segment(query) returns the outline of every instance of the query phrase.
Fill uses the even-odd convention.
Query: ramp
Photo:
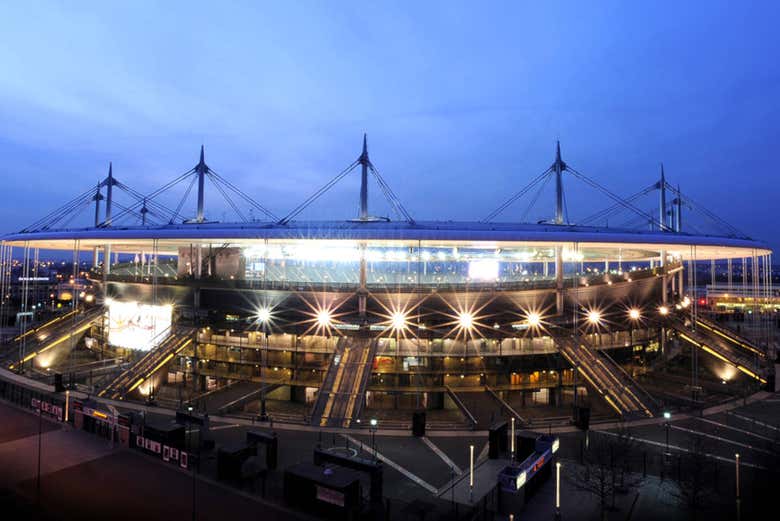
[[[340,342],[331,365],[328,370],[313,410],[312,421],[313,425],[348,428],[353,420],[358,417],[363,405],[363,399],[376,352],[376,340],[367,338],[346,338]]]
[[[689,327],[681,317],[670,317],[665,325],[676,332],[678,337],[690,344],[735,367],[740,371],[763,384],[768,383],[763,374],[766,355],[755,346],[733,333],[708,321],[700,319],[696,321],[696,328]]]
[[[77,341],[91,328],[94,323],[102,319],[104,311],[104,307],[94,307],[84,311],[74,311],[50,321],[17,337],[5,350],[5,360],[11,363],[8,369],[13,369],[19,364],[28,362],[40,354],[69,340],[75,339]],[[22,356],[18,356],[21,350]]]
[[[601,395],[610,406],[623,418],[646,417],[652,417],[657,407],[654,401],[647,392],[616,363],[604,353],[600,353],[581,338],[576,339],[571,336],[558,336],[553,338],[561,353],[568,362],[577,368],[597,393]]]
[[[464,417],[466,418],[472,429],[476,428],[479,422],[470,409],[464,402],[464,400],[449,386],[445,384],[445,391],[450,398]],[[489,424],[488,420],[484,418],[482,424]],[[483,412],[487,413],[489,411],[485,410]]]
[[[148,352],[140,359],[101,390],[98,396],[114,399],[122,399],[168,363],[178,353],[193,342],[194,329],[187,327],[177,327],[172,326],[160,335],[167,335],[160,345]]]

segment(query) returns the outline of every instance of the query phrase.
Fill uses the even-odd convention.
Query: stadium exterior
[[[174,397],[191,401],[237,382],[253,382],[259,391],[231,407],[250,411],[253,398],[261,415],[267,415],[266,402],[296,404],[269,411],[278,418],[346,428],[370,412],[428,409],[435,419],[438,410],[461,409],[469,422],[476,423],[470,398],[486,392],[511,414],[523,417],[525,407],[538,402],[547,407],[561,407],[590,395],[590,402],[603,404],[605,412],[626,417],[658,414],[659,401],[637,383],[642,367],[665,355],[668,337],[679,336],[757,381],[766,382],[765,366],[756,357],[748,361],[700,336],[707,331],[688,331],[687,317],[698,323],[690,296],[691,262],[750,259],[755,274],[765,270],[771,252],[764,243],[746,238],[682,233],[679,204],[676,218],[666,219],[665,202],[655,230],[635,231],[563,223],[559,187],[555,221],[540,224],[392,221],[367,216],[366,173],[370,166],[365,148],[357,164],[363,167],[360,217],[350,221],[207,222],[203,217],[202,178],[198,198],[198,218],[181,224],[126,226],[103,222],[90,228],[28,230],[3,237],[5,260],[13,249],[94,252],[94,265],[88,276],[97,295],[97,307],[80,333],[133,361],[101,382],[100,396],[123,400]],[[171,314],[139,352],[111,342],[111,308],[118,303],[131,303]],[[24,355],[9,359],[11,368],[34,364],[39,355],[58,346],[45,346],[45,339],[24,348]],[[558,179],[566,166],[558,156],[550,171]],[[202,154],[196,175],[207,170]]]

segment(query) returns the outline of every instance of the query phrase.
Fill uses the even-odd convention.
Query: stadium
[[[631,419],[657,416],[670,400],[704,400],[723,391],[718,386],[732,380],[743,386],[763,386],[772,379],[766,345],[730,330],[699,306],[697,266],[726,266],[729,285],[738,266],[756,306],[771,294],[770,249],[760,241],[742,235],[662,178],[632,197],[620,197],[563,162],[558,146],[553,164],[481,222],[414,220],[370,161],[365,139],[360,157],[285,217],[279,218],[206,165],[203,148],[197,165],[156,191],[143,195],[109,174],[100,183],[26,229],[2,237],[3,296],[13,284],[21,285],[17,335],[6,343],[2,355],[5,367],[33,379],[48,380],[61,373],[74,386],[105,400],[140,401],[177,409],[187,404],[204,412],[240,415],[327,427],[358,427],[378,418],[383,427],[409,425],[414,412],[425,411],[430,425],[472,429],[507,414],[526,424],[571,416],[572,409],[597,417]],[[39,251],[64,251],[76,261],[62,312],[43,320],[28,312],[27,296],[37,280]],[[641,226],[632,229],[593,225],[594,219],[573,223],[565,218],[564,175],[580,179],[606,196],[612,205],[595,215],[602,218],[623,210],[638,216]],[[359,213],[352,220],[296,220],[305,208],[354,170],[360,173]],[[555,186],[554,217],[535,223],[497,222],[500,212],[549,181]],[[205,180],[212,183],[240,218],[239,222],[217,222],[205,218]],[[698,233],[684,228],[683,211],[690,208],[725,226],[725,234]],[[374,179],[398,219],[371,216],[368,207],[368,179]],[[684,359],[685,391],[670,392],[668,364]],[[179,185],[188,186],[175,211],[160,203],[160,195]],[[94,211],[94,223],[80,228],[67,225],[74,214]],[[636,202],[649,194],[658,200],[653,213],[640,209]],[[196,186],[195,216],[182,216],[184,204]],[[22,275],[12,281],[11,266],[21,254]],[[264,214],[264,220],[246,218],[246,208]]]

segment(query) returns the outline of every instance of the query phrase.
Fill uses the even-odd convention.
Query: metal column
[[[562,174],[566,167],[566,165],[561,158],[560,144],[559,140],[556,144],[556,156],[555,161],[552,166],[552,168],[555,174],[556,184],[556,196],[555,219],[555,224],[563,224],[564,220],[563,209],[563,191]]]
[[[361,167],[360,205],[360,209],[359,220],[368,220],[368,173],[369,161],[367,149],[367,138],[365,133],[364,135],[362,152],[359,160]]]
[[[204,222],[204,185],[205,175],[208,169],[205,163],[204,145],[201,146],[199,163],[196,167],[196,172],[198,176],[197,210],[197,214],[196,221],[200,223]]]

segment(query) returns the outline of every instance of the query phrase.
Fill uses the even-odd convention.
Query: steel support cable
[[[322,187],[320,188],[279,221],[278,224],[286,224],[293,218],[315,201],[324,193],[330,189],[334,185],[351,172],[361,161],[357,159]]]
[[[549,167],[535,178],[518,192],[513,195],[480,222],[489,222],[499,215],[508,207],[523,196],[552,171],[552,167]]]
[[[173,212],[165,206],[159,203],[154,200],[150,200],[145,196],[141,193],[135,190],[121,182],[117,181],[116,186],[135,199],[142,202],[146,202],[147,206],[151,206],[157,208],[157,210],[163,213],[167,213],[169,215],[166,218],[173,216]]]
[[[169,222],[171,225],[177,217],[181,219],[180,212],[194,185],[197,180],[197,176],[193,176],[191,181],[177,207],[175,211],[173,216]]]
[[[87,208],[90,204],[91,200],[87,200],[77,207],[73,208],[69,213],[64,215],[59,218],[57,222],[62,222],[62,226],[65,227],[71,222]],[[51,224],[57,224],[56,223]]]
[[[717,223],[723,226],[734,236],[748,237],[738,229],[702,205],[698,203],[689,197],[672,188],[673,192],[684,202],[688,204],[692,209],[697,210],[704,214]]]
[[[84,205],[88,205],[91,201],[91,197],[84,197],[79,201],[75,201],[66,208],[51,217],[37,227],[37,229],[48,229],[56,224],[76,211],[81,209]]]
[[[146,196],[143,196],[146,198],[147,202],[157,196],[166,191],[191,175],[195,171],[195,167],[189,171],[181,175],[175,179],[169,182],[165,185]],[[120,218],[124,216],[125,212],[121,212],[116,216],[112,217],[112,221]],[[102,227],[106,226],[105,221],[98,226]],[[171,219],[172,223],[175,216]]]
[[[74,204],[77,203],[86,196],[92,197],[95,193],[94,185],[92,188],[70,200],[61,206],[53,210],[41,218],[24,228],[22,231],[27,231],[36,227],[40,227],[40,225]]]
[[[150,194],[143,196],[148,199],[152,199],[158,195],[166,191],[177,184],[185,179],[196,171],[196,167],[194,167],[189,170],[156,190]]]
[[[404,219],[403,214],[399,211],[392,198],[387,188],[373,172],[372,173],[376,181],[386,200],[390,203],[392,211],[393,211],[396,217],[400,219]]]
[[[620,204],[615,202],[615,204],[607,208],[593,214],[580,221],[581,224],[586,224],[612,215],[625,208]],[[654,183],[648,187],[626,198],[625,201],[631,203],[637,199],[658,188],[658,183]]]
[[[211,174],[228,188],[251,205],[253,207],[259,210],[272,220],[277,222],[278,217],[272,212],[246,194],[230,182],[209,167],[207,172]]]
[[[369,160],[368,167],[382,189],[384,194],[387,199],[403,217],[411,222],[412,218],[390,186],[381,175],[373,164]]]
[[[248,222],[248,221],[222,187],[212,175],[207,171],[208,177],[211,182],[217,189],[223,197],[227,203],[231,206],[234,211],[243,222]]]
[[[143,216],[141,212],[137,211],[133,208],[127,207],[117,202],[113,202],[119,209],[124,211],[123,215],[127,216],[127,215],[143,220]],[[137,203],[133,206],[135,206],[142,203]],[[114,220],[112,218],[112,223]]]
[[[387,185],[378,173],[373,169],[370,163],[368,165],[369,169],[381,190],[385,198],[391,206],[397,217],[401,219],[406,219],[402,212],[399,208],[397,203],[398,202],[394,200],[394,196],[388,185]]]
[[[400,200],[389,185],[384,179],[371,162],[369,161],[368,165],[370,170],[373,174],[385,192],[385,196],[388,200],[403,217],[408,222],[413,224],[414,220],[403,205]]]
[[[69,216],[73,216],[74,213],[80,213],[84,207],[89,205],[91,201],[90,197],[85,197],[81,201],[70,206],[38,227],[38,230],[47,230],[60,223],[66,218],[70,222]]]
[[[626,208],[631,210],[638,215],[642,215],[652,222],[655,221],[650,215],[630,203],[628,203],[605,187],[594,181],[571,167],[567,166],[565,170],[571,173],[584,182],[593,187],[596,188],[612,199]],[[668,226],[661,222],[661,230],[669,230]]]

